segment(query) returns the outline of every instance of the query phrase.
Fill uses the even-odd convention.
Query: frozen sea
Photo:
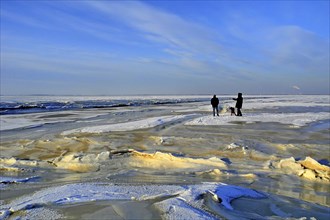
[[[227,108],[235,106],[234,96],[220,95],[220,116],[213,117],[210,102],[213,95],[158,96],[0,96],[0,219],[225,219],[330,219],[330,95],[290,95],[244,96],[243,117],[232,116]]]

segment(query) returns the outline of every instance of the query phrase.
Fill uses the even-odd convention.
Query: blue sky
[[[329,94],[329,1],[187,1],[50,1],[42,0],[30,1],[1,0],[1,95],[37,94],[76,95],[170,94],[235,94],[239,92],[246,94]]]

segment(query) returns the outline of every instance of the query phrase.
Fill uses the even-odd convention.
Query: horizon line
[[[197,95],[203,96],[210,95],[214,95],[214,94],[218,96],[221,95],[234,95],[238,93],[207,93],[209,94],[204,93],[192,94],[194,93],[174,94],[167,94],[163,93],[159,94],[146,93],[144,94],[0,94],[0,98],[2,96],[181,96],[179,95],[186,96],[199,96]],[[294,93],[296,94],[290,93],[263,93],[265,94],[257,93],[243,93],[243,95],[293,95],[330,95],[330,93],[326,94],[327,93],[305,93],[307,94],[299,93]]]

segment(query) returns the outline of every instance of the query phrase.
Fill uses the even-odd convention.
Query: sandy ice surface
[[[205,158],[200,158],[178,157],[168,153],[157,152],[153,153],[143,153],[130,149],[120,151],[118,152],[126,152],[126,157],[120,158],[110,158],[116,154],[108,151],[97,154],[67,153],[51,160],[21,160],[13,158],[0,158],[0,170],[21,172],[28,171],[27,167],[33,168],[34,167],[52,167],[58,169],[64,169],[79,172],[85,172],[98,171],[101,165],[109,162],[117,166],[124,166],[120,164],[125,164],[134,168],[140,168],[158,170],[166,170],[166,172],[193,171],[208,171],[211,169],[223,169],[227,168],[226,162],[217,157]],[[2,180],[6,181],[12,179],[9,177],[0,177],[0,184]]]

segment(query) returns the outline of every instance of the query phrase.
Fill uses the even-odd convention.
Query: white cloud
[[[236,91],[236,87],[256,89],[261,93],[267,89],[282,92],[283,88],[288,92],[296,84],[302,87],[306,90],[313,85],[322,85],[329,81],[329,41],[321,38],[316,34],[297,26],[273,26],[259,15],[244,16],[244,12],[239,10],[235,14],[226,10],[227,17],[221,14],[216,16],[221,22],[214,21],[202,23],[197,23],[184,17],[185,14],[178,14],[151,6],[148,2],[130,1],[82,1],[78,3],[66,2],[62,4],[50,2],[42,3],[42,7],[30,7],[20,15],[12,8],[8,7],[2,16],[11,21],[23,25],[37,28],[33,35],[14,35],[12,30],[2,33],[2,62],[5,66],[23,72],[28,69],[30,73],[55,73],[86,77],[90,75],[100,77],[119,78],[118,74],[128,78],[138,76],[142,78],[157,77],[169,79],[180,85],[189,81],[192,85],[200,82],[204,87],[205,91],[209,89],[211,84],[222,89],[226,87]],[[45,36],[41,39],[33,39],[38,32]],[[73,45],[77,47],[76,51],[67,50]],[[53,35],[47,35],[50,28]],[[23,29],[17,33],[24,33]],[[229,19],[231,14],[233,19]]]
[[[220,46],[215,41],[212,30],[200,25],[187,21],[176,15],[168,13],[139,2],[133,1],[118,2],[114,1],[105,2],[99,1],[89,1],[88,3],[98,10],[104,12],[112,19],[116,19],[133,28],[148,40],[157,43],[164,44],[164,51],[171,51],[172,55],[174,50],[178,50],[177,55],[182,55],[182,49],[187,53],[211,53],[218,54],[221,50]]]
[[[284,66],[296,72],[306,73],[313,74],[322,72],[323,74],[329,72],[329,41],[323,39],[312,32],[303,29],[297,26],[281,26],[272,29],[269,33],[268,39],[271,43],[272,47],[271,50],[274,64]]]

